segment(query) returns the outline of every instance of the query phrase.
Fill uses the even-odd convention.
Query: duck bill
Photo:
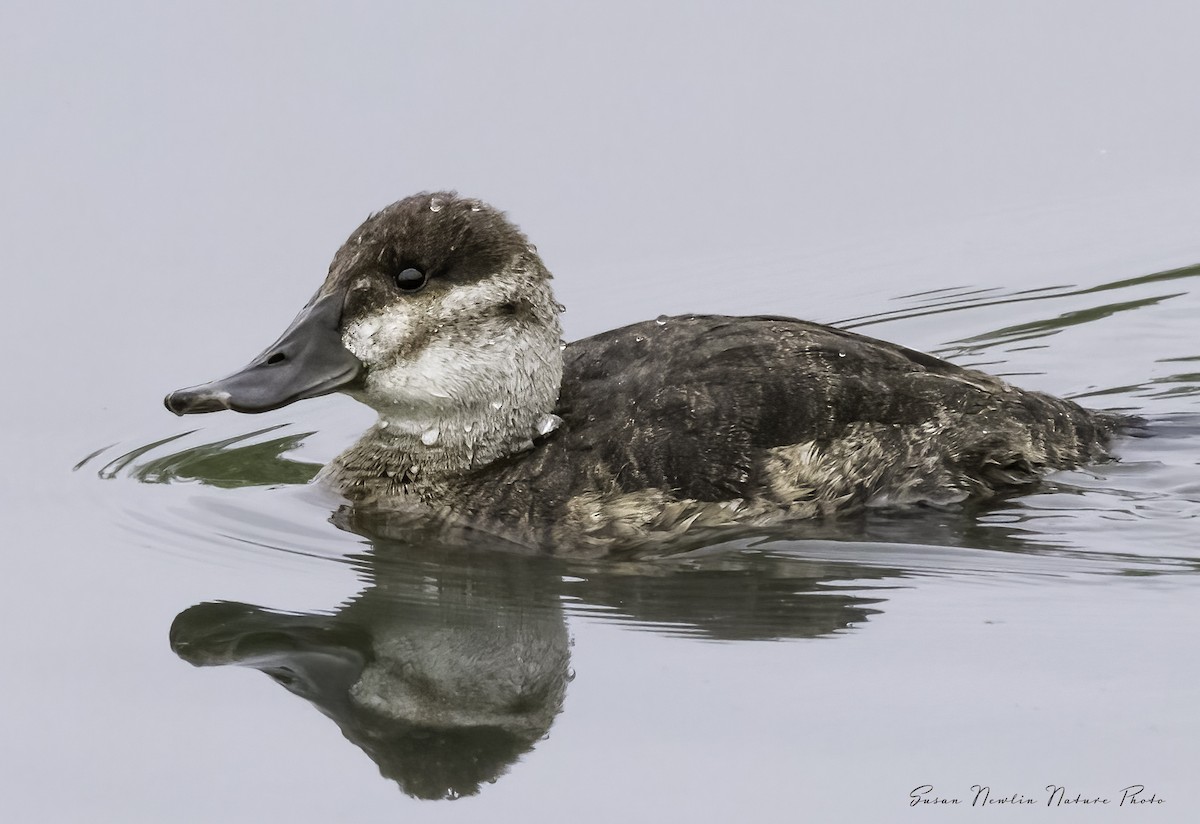
[[[245,413],[260,413],[279,408],[299,400],[329,394],[356,382],[363,369],[362,363],[343,345],[340,332],[343,296],[337,293],[312,299],[278,340],[243,369],[219,380],[173,392],[165,398],[166,408],[178,415],[204,413],[227,409]]]

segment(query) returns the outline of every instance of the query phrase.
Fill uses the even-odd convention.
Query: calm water
[[[1193,821],[1200,812],[1197,625],[1200,615],[1200,152],[1195,143],[1196,12],[1189,6],[903,4],[662,8],[453,7],[417,14],[369,3],[354,10],[217,7],[185,16],[135,4],[98,11],[10,6],[2,12],[6,175],[0,256],[7,279],[3,604],[5,612],[0,817],[6,821],[867,821],[973,815],[974,785],[1037,804],[991,813],[1003,819]],[[335,396],[262,415],[175,419],[160,407],[164,392],[236,368],[272,339],[316,286],[334,249],[366,213],[414,190],[451,185],[509,209],[554,270],[570,338],[669,312],[781,313],[839,324],[1006,376],[1016,384],[1146,416],[1149,436],[1121,440],[1120,462],[1052,475],[1037,493],[982,510],[891,512],[634,560],[518,557],[479,542],[444,549],[380,537],[307,480],[372,420],[368,410]],[[960,803],[952,813],[909,808],[909,793],[919,786]],[[1047,807],[1047,784],[1112,803]],[[1131,784],[1162,804],[1117,806]]]

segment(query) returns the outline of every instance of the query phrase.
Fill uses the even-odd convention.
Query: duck
[[[219,380],[171,392],[164,405],[178,415],[227,411],[260,413],[338,391],[373,408],[378,421],[317,476],[358,511],[388,513],[416,524],[454,524],[483,529],[538,548],[664,541],[707,528],[762,527],[851,516],[878,507],[949,506],[1030,491],[1047,472],[1113,459],[1110,444],[1130,419],[1116,413],[1093,410],[909,348],[834,327],[783,316],[665,315],[565,344],[551,275],[534,245],[505,213],[479,200],[443,190],[409,196],[367,217],[335,254],[323,284],[279,339],[243,368]]]

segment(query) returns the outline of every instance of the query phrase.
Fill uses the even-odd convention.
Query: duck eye
[[[423,272],[415,268],[406,268],[395,274],[395,280],[397,287],[404,291],[413,292],[420,290],[427,282],[427,275]]]

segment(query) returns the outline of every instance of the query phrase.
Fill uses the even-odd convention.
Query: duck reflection
[[[485,783],[495,781],[549,733],[572,677],[565,602],[582,613],[595,609],[650,629],[727,639],[807,638],[837,635],[874,615],[876,600],[833,584],[857,579],[857,586],[902,575],[896,571],[808,561],[749,550],[645,561],[577,562],[462,544],[423,544],[374,536],[370,550],[358,559],[366,587],[333,614],[288,614],[244,603],[214,602],[198,604],[177,615],[169,633],[173,651],[196,666],[242,665],[257,668],[325,714],[407,794],[421,798],[453,798],[476,794]]]
[[[457,552],[436,565],[427,554],[411,554],[401,563],[387,563],[376,554],[369,567],[370,585],[333,615],[285,614],[242,603],[203,603],[180,613],[170,629],[171,646],[180,657],[197,666],[236,664],[257,668],[334,720],[347,738],[371,756],[385,777],[395,780],[406,793],[421,798],[449,798],[476,793],[483,783],[494,780],[547,733],[562,705],[569,674],[569,640],[552,573],[520,558]]]

